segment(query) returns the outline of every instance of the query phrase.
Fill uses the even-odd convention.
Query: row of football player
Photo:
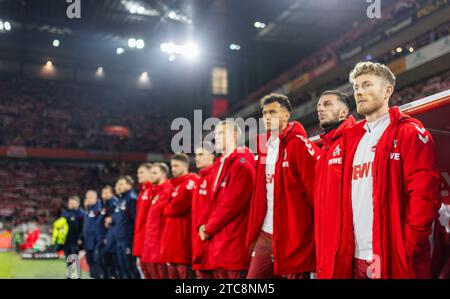
[[[448,198],[442,198],[440,191],[441,179],[437,166],[435,145],[431,135],[418,120],[400,112],[396,106],[389,108],[389,100],[394,91],[395,77],[388,67],[378,63],[364,62],[356,65],[350,74],[358,113],[366,118],[358,124],[349,113],[348,97],[336,91],[323,92],[317,104],[318,117],[323,131],[320,148],[308,140],[304,129],[299,122],[289,120],[293,108],[285,95],[271,94],[260,100],[266,133],[258,136],[257,160],[248,148],[238,146],[240,130],[236,123],[226,120],[215,127],[215,148],[205,144],[196,149],[196,164],[200,171],[199,176],[189,172],[189,158],[183,154],[175,154],[170,161],[173,179],[168,179],[169,168],[164,163],[142,164],[137,171],[140,189],[136,204],[131,178],[120,177],[116,190],[120,197],[116,210],[128,221],[126,246],[116,235],[118,269],[129,269],[126,277],[137,278],[138,273],[134,257],[138,258],[138,264],[145,278],[188,278],[194,276],[201,278],[309,278],[313,272],[320,278],[425,278],[449,275],[449,249],[438,257],[440,261],[432,270],[429,239],[434,221],[437,232],[448,233]],[[112,227],[126,223],[116,219],[112,213]],[[221,153],[215,160],[214,152]],[[120,267],[126,262],[129,267]]]

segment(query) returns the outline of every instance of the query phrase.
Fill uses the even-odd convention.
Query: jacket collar
[[[213,169],[214,163],[212,164],[211,165],[201,169],[200,170],[199,172],[200,176],[207,176],[211,171]]]
[[[146,182],[142,184],[139,185],[139,190],[142,191],[149,189],[153,187],[152,182],[151,184],[148,180],[148,182]]]
[[[190,179],[194,176],[196,175],[192,173],[188,173],[184,175],[176,178],[172,178],[171,181],[171,183],[175,186],[177,186]]]
[[[324,145],[328,145],[332,143],[335,140],[339,138],[343,135],[343,132],[345,129],[353,127],[356,123],[356,122],[355,118],[351,115],[347,117],[347,118],[340,126],[335,129],[331,130],[328,134],[321,134],[319,135]]]

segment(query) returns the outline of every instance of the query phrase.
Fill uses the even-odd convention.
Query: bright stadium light
[[[257,22],[254,23],[254,27],[260,29],[262,29],[266,27],[266,24],[262,22],[257,21]]]
[[[174,61],[176,57],[176,55],[180,55],[185,57],[186,59],[191,60],[197,58],[200,53],[200,49],[198,45],[194,42],[187,42],[186,44],[182,45],[175,44],[171,42],[165,42],[167,43],[162,43],[160,46],[161,51],[168,54],[169,55],[169,59],[170,61]]]
[[[145,43],[142,39],[138,39],[136,42],[136,48],[139,49],[143,49],[145,47]]]
[[[138,85],[138,87],[147,89],[150,88],[151,88],[151,80],[148,72],[147,71],[143,71],[139,76],[137,81]]]
[[[187,59],[192,60],[198,57],[198,55],[200,51],[198,47],[195,43],[191,42],[190,42],[185,45],[182,53]]]
[[[3,23],[4,28],[6,31],[10,31],[11,29],[11,24],[7,21]]]
[[[168,14],[168,17],[171,19],[175,20],[177,16],[176,12],[172,11],[171,10]]]
[[[60,41],[57,39],[53,40],[53,44],[52,42],[53,47],[59,47],[60,45]]]
[[[53,65],[52,61],[50,60],[46,62],[46,66],[48,67],[52,67]]]
[[[125,51],[123,48],[117,48],[116,50],[116,54],[119,55],[123,54]]]
[[[240,50],[240,45],[238,44],[230,44],[229,48],[231,49],[229,50],[238,51]]]
[[[99,77],[103,77],[104,73],[104,71],[103,66],[102,68],[101,66],[97,68],[96,72],[96,76]]]
[[[170,43],[162,43],[160,46],[161,51],[167,53],[173,53],[174,51],[175,45],[173,43],[169,42]]]
[[[135,5],[129,7],[129,12],[132,14],[136,14],[137,12],[137,6],[133,6]]]
[[[409,49],[408,49],[410,53],[414,52],[415,49],[413,47],[409,47]]]
[[[140,14],[144,14],[145,12],[145,8],[143,6],[139,6],[137,9],[137,13]]]
[[[403,51],[402,47],[397,47],[396,50],[397,53],[401,53]]]
[[[190,25],[192,24],[192,20],[188,17],[187,16],[180,13],[173,11],[171,11],[167,13],[167,17],[172,20],[176,21]]]
[[[135,38],[130,38],[128,41],[128,46],[131,48],[135,48],[136,46],[137,41],[136,40]]]

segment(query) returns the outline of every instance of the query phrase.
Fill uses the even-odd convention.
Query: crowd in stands
[[[157,151],[170,145],[170,138],[165,138],[170,130],[170,123],[171,119],[164,104],[152,105],[152,100],[148,94],[144,94],[137,90],[121,90],[99,86],[84,85],[80,83],[70,82],[22,79],[15,78],[0,81],[1,94],[0,99],[0,145],[51,148],[87,149],[106,150],[116,150],[140,152],[148,152]],[[105,133],[104,127],[109,125],[119,125],[127,128],[132,133],[130,137],[111,136]]]
[[[450,21],[440,26],[423,34],[411,41],[409,41],[399,46],[401,49],[400,53],[395,50],[397,49],[393,49],[380,56],[377,61],[384,64],[387,64],[398,58],[409,54],[410,53],[409,49],[411,48],[414,50],[416,50],[426,46],[444,37],[449,35],[450,31]]]
[[[0,211],[0,215],[8,225],[14,225],[36,217],[39,224],[47,223],[58,214],[68,194],[80,194],[90,187],[98,187],[115,179],[122,174],[131,172],[135,167],[134,163],[120,162],[91,164],[34,160],[0,159],[0,166]]]

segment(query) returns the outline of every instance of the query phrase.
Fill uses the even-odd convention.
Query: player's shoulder
[[[414,118],[410,117],[399,122],[398,128],[398,132],[397,136],[402,139],[407,140],[419,142],[426,144],[433,138],[427,129],[426,129],[420,121]]]
[[[400,134],[407,135],[412,135],[418,133],[423,134],[428,133],[428,131],[422,123],[417,119],[410,117],[405,118],[401,119],[398,125],[398,131]]]
[[[256,160],[255,159],[255,155],[247,148],[241,147],[234,155],[234,156],[231,160],[231,167],[235,169],[235,170],[242,169],[251,169],[255,167]]]

